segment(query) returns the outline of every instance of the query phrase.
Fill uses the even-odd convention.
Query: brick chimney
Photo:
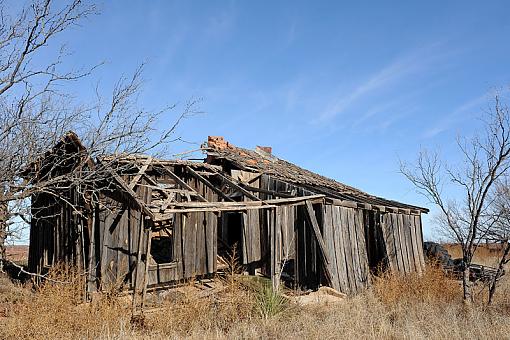
[[[224,137],[220,136],[208,136],[208,146],[212,148],[221,149],[227,148],[229,146],[227,141],[225,141]]]

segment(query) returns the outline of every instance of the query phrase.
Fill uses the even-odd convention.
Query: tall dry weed
[[[191,281],[188,286],[180,287],[177,293],[167,295],[168,299],[157,309],[145,312],[145,321],[142,327],[135,327],[130,323],[131,304],[123,298],[108,298],[100,296],[92,303],[83,304],[76,291],[82,287],[79,276],[74,284],[62,285],[48,284],[41,286],[38,292],[18,303],[9,317],[0,317],[0,338],[4,339],[166,339],[170,338],[215,339],[241,338],[280,339],[327,339],[350,338],[387,339],[411,338],[416,339],[441,338],[455,339],[478,338],[507,338],[510,333],[510,310],[503,308],[503,295],[498,296],[494,307],[486,308],[480,304],[467,308],[462,303],[459,284],[434,267],[428,267],[423,276],[413,275],[405,276],[385,274],[375,279],[373,287],[359,295],[331,305],[297,306],[283,310],[278,316],[265,318],[257,310],[257,286],[261,283],[236,273],[225,279],[225,288],[199,299],[195,282]]]
[[[461,292],[459,283],[449,277],[443,270],[436,266],[428,264],[423,274],[413,273],[406,275],[390,272],[383,273],[373,279],[374,283],[372,289],[375,296],[383,303],[389,305],[394,305],[400,303],[414,303],[418,302],[437,303],[449,303],[461,300]]]

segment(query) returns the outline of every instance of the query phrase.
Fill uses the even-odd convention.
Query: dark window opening
[[[157,264],[170,263],[174,261],[173,250],[173,239],[172,235],[153,235],[151,242],[151,249],[150,253],[153,259]]]

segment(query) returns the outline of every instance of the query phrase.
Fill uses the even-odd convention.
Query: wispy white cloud
[[[349,93],[339,96],[327,105],[312,123],[324,123],[333,119],[344,112],[350,106],[359,100],[373,94],[396,84],[404,78],[414,74],[422,72],[446,56],[439,48],[441,44],[437,43],[429,46],[417,49],[403,55],[368,77],[365,81],[353,86]]]
[[[482,104],[487,101],[488,97],[488,92],[482,95],[469,100],[459,106],[446,115],[434,125],[426,129],[423,133],[421,137],[424,139],[430,139],[447,130],[464,117],[466,113],[469,113],[469,111],[479,109]]]

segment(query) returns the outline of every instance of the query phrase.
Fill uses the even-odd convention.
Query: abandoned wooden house
[[[122,283],[124,288],[143,298],[147,290],[169,287],[191,278],[213,277],[221,264],[222,255],[237,246],[240,261],[248,273],[269,276],[275,285],[282,280],[295,287],[316,288],[320,285],[327,285],[347,294],[355,294],[370,284],[370,272],[380,268],[407,273],[424,270],[421,218],[426,209],[377,197],[303,169],[274,156],[268,147],[257,147],[254,151],[235,147],[220,137],[210,137],[203,147],[207,157],[204,162],[176,160],[163,160],[141,155],[111,155],[91,159],[75,134],[69,132],[31,171],[33,184],[41,180],[51,184],[52,178],[72,172],[76,178],[93,175],[96,168],[107,169],[107,175],[90,183],[69,180],[69,185],[62,185],[33,196],[29,256],[29,271],[43,273],[59,262],[71,263],[87,273],[86,291],[90,293],[114,283]],[[61,155],[66,155],[65,162],[54,162]]]

